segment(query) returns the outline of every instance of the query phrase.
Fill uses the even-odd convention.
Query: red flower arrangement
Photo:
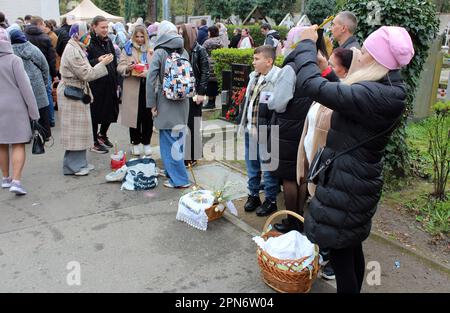
[[[235,121],[239,113],[239,107],[243,104],[245,97],[247,87],[245,87],[233,92],[231,99],[231,106],[229,110],[227,111],[226,116],[225,115],[227,121],[233,122]]]

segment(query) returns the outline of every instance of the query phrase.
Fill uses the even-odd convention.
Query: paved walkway
[[[71,177],[62,175],[62,148],[59,142],[59,131],[57,127],[53,132],[57,142],[42,156],[28,155],[23,182],[29,193],[26,197],[17,197],[4,190],[0,194],[0,292],[242,292],[273,292],[261,281],[255,253],[255,245],[250,238],[259,232],[264,219],[242,212],[242,201],[236,200],[240,213],[239,219],[223,219],[210,223],[208,231],[202,232],[176,220],[177,203],[182,192],[164,188],[162,184],[154,190],[146,192],[132,192],[120,191],[120,184],[107,184],[103,178],[109,171],[109,156],[89,153],[90,161],[98,168],[87,177]],[[449,277],[429,269],[413,258],[372,240],[365,243],[366,260],[381,262],[381,286],[370,287],[366,283],[363,290],[367,292],[400,292],[407,291],[430,292],[450,291]],[[246,180],[243,175],[217,163],[202,162],[194,169],[200,185],[220,184],[226,178],[234,183],[232,192],[235,199],[246,195]],[[118,125],[112,125],[110,137],[117,140],[119,147],[128,147],[128,130]],[[317,279],[311,292],[335,292],[333,285]],[[81,285],[70,286],[66,281],[74,278],[72,261],[81,268]],[[398,260],[401,268],[395,268],[393,263]],[[155,158],[159,159],[159,152],[155,150]],[[156,135],[152,143],[157,146]]]

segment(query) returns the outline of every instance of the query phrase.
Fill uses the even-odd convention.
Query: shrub
[[[336,10],[336,0],[309,0],[306,5],[305,12],[313,26],[315,24],[320,25],[323,21],[323,20],[329,16],[334,14]]]
[[[438,102],[434,107],[435,113],[433,117],[429,119],[429,127],[427,127],[429,142],[429,148],[428,153],[432,160],[433,168],[434,196],[440,200],[445,200],[446,196],[445,192],[446,186],[450,172],[450,101],[446,102]]]
[[[233,33],[235,28],[248,28],[256,46],[260,46],[264,44],[265,37],[261,32],[260,25],[246,25],[242,26],[231,25],[227,25],[227,27],[229,38],[233,38]],[[273,29],[278,31],[282,39],[286,37],[289,30],[288,28],[280,26],[274,26]]]
[[[212,57],[215,62],[215,74],[218,79],[219,83],[219,89],[221,89],[222,83],[222,70],[231,70],[231,64],[235,63],[238,64],[244,64],[252,66],[253,59],[254,49],[241,49],[223,48],[223,49],[212,50]],[[283,57],[279,56],[276,61],[274,65],[281,66],[283,62]]]
[[[352,11],[358,18],[359,23],[356,35],[362,41],[371,33],[383,25],[394,25],[404,27],[409,33],[413,41],[415,52],[415,56],[409,65],[402,70],[402,75],[405,80],[407,86],[406,113],[399,128],[393,133],[386,149],[385,160],[385,176],[404,176],[408,174],[409,164],[409,157],[405,139],[406,135],[405,128],[406,122],[406,118],[412,110],[415,93],[431,42],[435,37],[438,30],[439,21],[436,16],[436,6],[429,0],[413,0],[409,1],[399,0],[380,0],[376,1],[366,0],[348,0],[341,9]]]

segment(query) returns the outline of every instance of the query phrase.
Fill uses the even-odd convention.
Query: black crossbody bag
[[[332,158],[328,158],[325,162],[321,163],[321,158],[325,147],[319,147],[319,148],[312,161],[306,178],[308,182],[317,185],[319,179],[319,175],[322,171],[326,171],[332,164],[335,160],[342,156],[380,137],[388,133],[394,129],[400,121],[403,115],[403,112],[398,119],[387,129],[378,134],[363,141],[339,153]]]

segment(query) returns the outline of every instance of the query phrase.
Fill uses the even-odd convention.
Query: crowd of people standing
[[[357,29],[357,16],[347,11],[338,14],[332,22],[331,33],[339,48],[329,51],[319,39],[317,26],[291,28],[283,46],[279,34],[267,24],[261,25],[261,33],[267,36],[263,45],[256,48],[244,102],[239,111],[239,132],[244,135],[246,164],[248,177],[248,197],[244,210],[260,216],[268,216],[277,210],[277,195],[282,184],[285,207],[306,216],[304,225],[289,217],[274,226],[280,232],[299,230],[320,247],[324,262],[323,275],[327,278],[336,278],[338,292],[361,292],[365,266],[362,243],[369,235],[372,219],[381,195],[383,162],[382,157],[389,138],[405,108],[406,89],[399,70],[408,64],[414,56],[413,44],[407,31],[403,27],[383,26],[368,36],[361,46],[354,34]],[[202,141],[200,123],[203,108],[215,108],[218,85],[211,54],[216,48],[254,48],[255,44],[248,29],[236,29],[230,42],[225,26],[221,23],[208,27],[203,19],[199,26],[188,24],[175,25],[167,21],[146,26],[141,22],[131,26],[127,32],[122,23],[112,24],[104,17],[98,15],[90,24],[65,20],[58,29],[53,22],[37,17],[26,18],[9,26],[0,13],[0,89],[3,95],[0,101],[0,163],[3,176],[2,187],[20,195],[27,194],[20,181],[25,160],[25,145],[31,138],[30,120],[38,121],[48,130],[48,138],[55,123],[52,84],[58,82],[57,101],[60,112],[61,140],[64,148],[63,171],[65,175],[86,176],[95,167],[88,163],[87,151],[106,154],[113,145],[108,136],[110,125],[117,122],[120,110],[120,123],[128,128],[132,154],[151,157],[153,128],[158,129],[161,157],[167,178],[164,186],[170,188],[187,188],[191,185],[186,169],[202,158]],[[196,96],[177,99],[167,97],[163,85],[169,60],[175,54],[190,64],[195,81]],[[274,65],[276,55],[284,53],[284,62],[281,68]],[[258,196],[264,188],[264,202]],[[270,142],[277,142],[278,149],[272,148]]]

